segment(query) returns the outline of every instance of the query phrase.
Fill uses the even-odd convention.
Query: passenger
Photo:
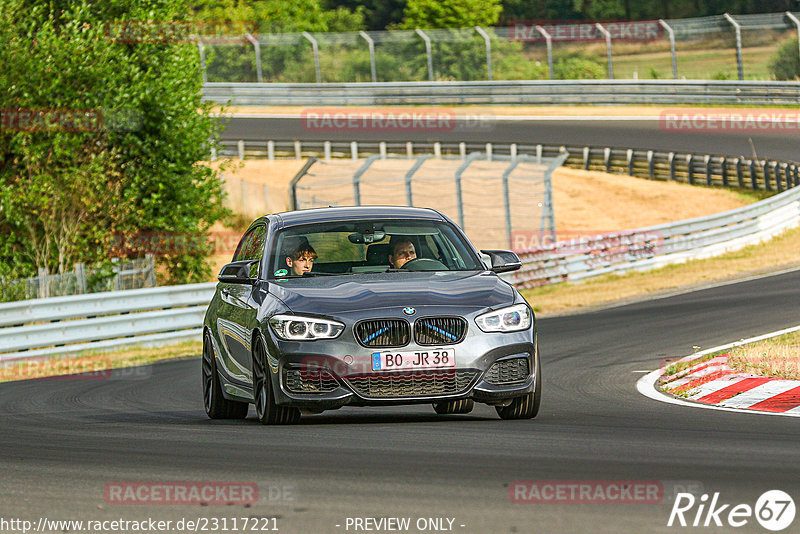
[[[417,258],[415,247],[410,238],[402,236],[393,236],[390,240],[390,253],[388,257],[390,263],[392,267],[397,269],[401,268],[408,262]]]
[[[303,240],[287,254],[286,261],[287,266],[291,269],[290,274],[300,276],[307,272],[311,272],[314,262],[317,258],[317,254],[307,240]]]

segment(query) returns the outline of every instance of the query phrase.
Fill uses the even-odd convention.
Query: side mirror
[[[243,260],[230,263],[226,265],[222,268],[218,277],[219,281],[224,283],[253,284],[258,275],[258,266],[261,260]]]
[[[491,260],[491,270],[496,273],[500,273],[512,271],[520,269],[522,264],[517,254],[511,251],[501,250],[481,250],[480,252],[489,256]]]

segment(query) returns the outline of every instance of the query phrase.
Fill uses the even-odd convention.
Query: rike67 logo
[[[744,503],[733,505],[729,503],[723,503],[720,499],[720,493],[716,492],[711,496],[704,494],[697,498],[690,493],[679,493],[674,502],[668,521],[667,526],[697,527],[722,526],[741,527],[749,524],[753,518],[764,528],[771,531],[782,531],[793,523],[796,512],[795,504],[791,496],[780,490],[770,490],[761,495],[753,506]]]

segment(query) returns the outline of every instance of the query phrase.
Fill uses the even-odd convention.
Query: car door
[[[255,322],[259,304],[253,299],[254,287],[253,283],[228,283],[220,282],[219,287],[221,303],[217,319],[218,334],[224,345],[229,358],[222,363],[230,378],[245,384],[250,382],[252,326]],[[260,224],[248,230],[241,240],[232,261],[262,260],[267,233],[266,224]],[[250,277],[258,280],[261,275],[260,269],[261,261],[252,266]]]

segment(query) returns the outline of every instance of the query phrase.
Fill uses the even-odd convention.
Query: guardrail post
[[[245,33],[245,38],[252,44],[253,44],[256,61],[257,82],[262,84],[263,80],[262,67],[260,51],[260,42],[249,33]]]
[[[364,31],[359,31],[360,36],[367,41],[369,49],[370,60],[371,78],[373,83],[377,82],[376,66],[374,40]]]
[[[244,160],[245,158],[245,141],[243,140],[239,140],[237,144],[238,150],[238,155],[240,160]]]
[[[584,170],[589,170],[590,166],[590,147],[584,147],[583,150]]]
[[[667,32],[670,43],[670,49],[672,60],[673,79],[678,79],[677,62],[676,48],[675,41],[675,37],[673,29],[663,19],[659,19],[659,23]]]
[[[671,151],[668,155],[669,173],[669,180],[674,182],[675,178],[675,153]]]
[[[737,60],[738,76],[738,80],[743,80],[743,69],[742,46],[741,26],[739,24],[730,14],[726,13],[722,16],[732,25],[735,31],[736,41]]]
[[[351,152],[351,159],[353,160],[357,160],[358,158],[358,142],[353,140],[350,144]]]
[[[410,170],[406,173],[405,177],[406,193],[406,200],[408,206],[413,206],[412,181],[413,176],[423,164],[431,155],[421,155],[417,160],[412,166]]]
[[[304,31],[301,35],[305,38],[311,43],[314,60],[315,69],[315,73],[316,83],[321,83],[321,74],[319,56],[318,43],[316,39],[308,32]]]
[[[409,159],[413,157],[413,142],[409,141],[407,142],[406,143],[406,155]]]
[[[476,25],[475,29],[483,38],[485,42],[487,71],[488,81],[492,81],[493,77],[492,76],[491,51],[491,43],[489,35],[480,27]]]
[[[330,161],[331,157],[331,142],[329,141],[324,141],[323,145],[323,149],[324,157],[325,161]]]
[[[653,150],[648,150],[647,155],[648,169],[649,179],[655,179],[654,158],[654,154]]]
[[[735,163],[738,184],[740,188],[745,188],[742,168],[743,158],[738,156]]]
[[[485,147],[486,151],[486,157],[487,161],[491,162],[492,160],[493,150],[493,146],[491,142],[487,143],[486,143]]]
[[[427,58],[427,64],[429,81],[434,81],[433,65],[432,60],[432,55],[431,40],[422,30],[417,28],[415,31],[425,42]]]
[[[212,161],[212,162],[217,160],[217,151],[215,147],[211,147],[210,152],[210,161]]]
[[[294,144],[295,158],[299,160],[300,159],[302,159],[301,141],[295,139]]]
[[[628,149],[626,154],[627,158],[628,175],[633,176],[634,176],[634,166],[633,153],[634,153],[633,149]]]
[[[460,142],[459,145],[459,153],[460,157],[462,160],[466,158],[466,143],[464,142]]]
[[[518,148],[516,143],[511,143],[509,148],[510,150],[510,157],[513,158],[517,158]]]
[[[385,141],[381,141],[379,144],[379,150],[380,158],[384,161],[387,157],[387,145]]]
[[[595,26],[603,35],[605,39],[607,51],[608,61],[608,73],[609,79],[614,79],[613,64],[612,50],[611,37],[610,33],[606,30],[602,24],[596,22]]]
[[[687,170],[688,174],[688,183],[694,185],[694,155],[689,153],[686,157]]]
[[[536,160],[537,164],[541,164],[542,163],[542,159],[543,145],[537,143],[536,148]]]
[[[441,143],[439,142],[435,142],[434,145],[434,155],[437,157],[441,157]]]
[[[756,163],[754,160],[750,160],[749,163],[751,186],[752,190],[757,190],[758,188],[757,180]]]
[[[706,185],[711,187],[712,183],[711,164],[711,159],[710,155],[706,154],[704,158],[704,163],[706,178]]]
[[[535,26],[539,33],[543,35],[546,41],[547,56],[548,60],[548,65],[549,77],[552,81],[554,78],[553,60],[552,43],[552,37],[540,24]]]
[[[267,143],[267,150],[268,160],[274,160],[275,158],[275,150],[274,152],[275,145],[273,140],[269,140]]]
[[[481,155],[479,152],[470,154],[458,169],[455,174],[455,181],[457,201],[457,206],[459,225],[462,230],[464,229],[464,215],[463,196],[461,183],[461,179],[463,174],[471,163]]]
[[[725,156],[722,156],[720,160],[721,170],[722,183],[724,187],[729,187],[728,177],[727,160]]]
[[[611,149],[607,147],[605,148],[604,149],[604,161],[605,171],[606,173],[610,173],[611,169]]]

